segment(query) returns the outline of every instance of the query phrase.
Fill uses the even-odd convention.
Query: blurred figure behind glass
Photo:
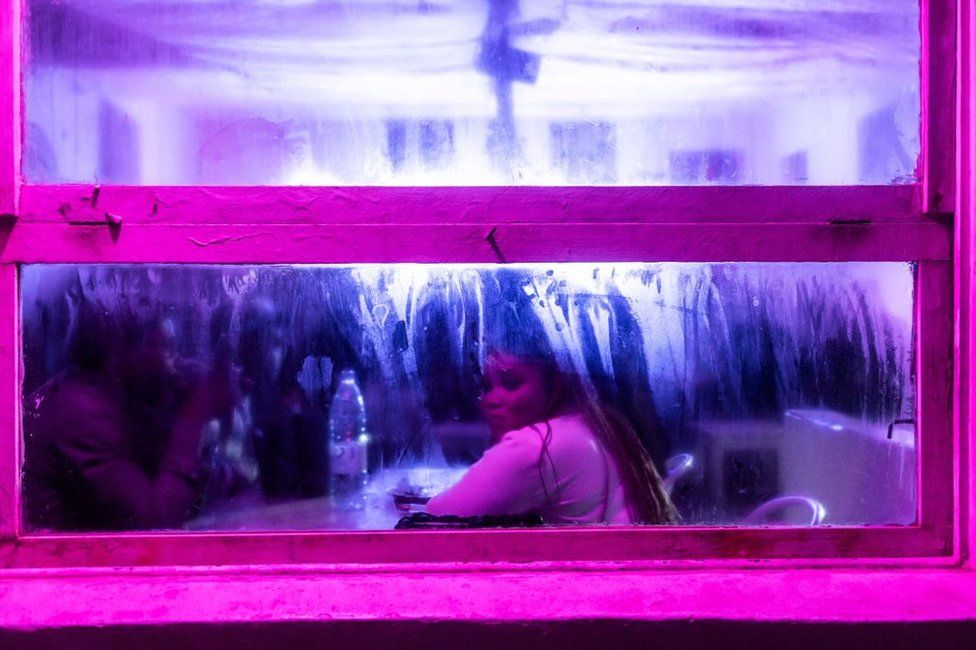
[[[25,428],[24,505],[26,522],[33,529],[68,530],[107,530],[173,528],[194,515],[207,482],[206,464],[201,461],[201,432],[209,421],[228,416],[235,399],[230,373],[208,370],[205,363],[180,357],[177,323],[157,300],[159,279],[147,271],[129,269],[105,273],[80,274],[84,294],[70,338],[67,367],[29,397]]]

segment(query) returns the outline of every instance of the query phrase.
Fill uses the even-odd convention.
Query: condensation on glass
[[[167,529],[388,529],[426,498],[464,483],[476,462],[514,450],[491,404],[498,358],[547,365],[606,413],[615,413],[636,432],[635,457],[650,457],[682,524],[912,524],[917,510],[912,265],[903,263],[623,264],[294,266],[29,265],[21,271],[24,353],[24,515],[28,530]],[[564,450],[571,438],[564,425],[539,423],[511,473],[495,472],[493,492],[505,493],[528,476],[548,487],[532,507],[514,497],[486,514],[542,514],[545,523],[567,523],[566,512],[547,520],[556,502],[605,500],[612,452],[595,464]],[[338,506],[330,493],[330,412],[338,386],[354,380],[363,397],[367,478],[359,507]],[[571,521],[601,524],[606,512],[583,508]],[[583,407],[576,399],[545,418],[569,417]],[[453,502],[478,509],[477,487]],[[550,402],[548,391],[521,409]]]
[[[203,0],[28,0],[25,172],[29,181],[199,185],[594,185],[881,184],[913,182],[919,146],[919,0],[339,0],[332,2],[281,0],[218,2]]]

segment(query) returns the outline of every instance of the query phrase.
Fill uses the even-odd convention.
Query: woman
[[[485,370],[481,408],[491,430],[492,445],[460,481],[427,503],[430,514],[464,516],[538,513],[548,524],[597,523],[624,524],[665,524],[674,522],[676,516],[658,475],[634,430],[622,416],[589,400],[578,378],[561,373],[549,356],[523,356],[497,350],[489,355]]]

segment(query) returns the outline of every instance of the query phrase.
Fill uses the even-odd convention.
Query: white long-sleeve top
[[[497,444],[488,449],[457,483],[429,501],[426,511],[432,514],[468,516],[539,513],[548,524],[597,523],[632,524],[627,496],[615,463],[580,414],[574,413],[550,419],[551,435],[547,450],[543,446],[547,431],[545,422],[506,433]]]

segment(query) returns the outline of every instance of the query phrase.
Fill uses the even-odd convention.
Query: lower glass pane
[[[189,266],[157,265],[27,265],[21,274],[24,357],[24,516],[27,530],[289,530],[592,524],[809,525],[912,524],[916,513],[915,395],[913,365],[913,266],[907,263],[651,264],[596,263],[529,265]]]
[[[508,186],[843,185],[915,183],[920,144],[920,1],[914,0],[24,0],[24,176],[34,183],[96,183],[118,185]]]

